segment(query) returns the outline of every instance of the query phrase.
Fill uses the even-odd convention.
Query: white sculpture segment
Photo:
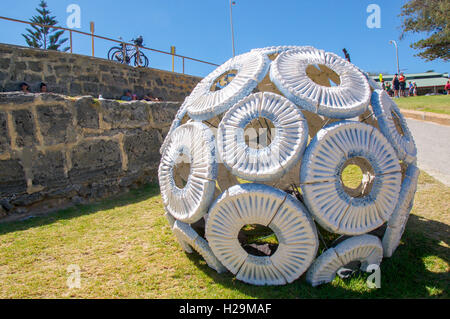
[[[316,259],[314,263],[308,271],[305,279],[314,287],[326,283],[331,282],[335,277],[338,270],[352,262],[357,261],[361,263],[360,268],[363,271],[367,271],[369,265],[380,265],[383,255],[383,249],[379,238],[372,235],[360,235],[345,240],[333,248],[330,248],[323,253],[320,257]]]
[[[283,284],[297,279],[309,266],[316,254],[318,246],[318,240],[314,224],[301,203],[290,195],[282,191],[266,185],[251,183],[233,186],[221,195],[212,206],[209,212],[206,228],[206,237],[213,251],[224,266],[237,275],[242,281],[257,285],[264,285]],[[279,242],[276,252],[271,257],[260,257],[249,254],[239,245],[238,236],[240,229],[247,224],[257,224],[269,227],[273,230]]]
[[[217,140],[219,153],[223,162],[234,175],[250,181],[269,181],[280,177],[297,163],[305,149],[308,136],[308,128],[307,123],[300,110],[291,102],[285,98],[273,93],[267,92],[252,94],[243,99],[229,110],[224,116],[219,126]],[[251,121],[263,117],[262,121],[270,120],[274,124],[274,129],[266,133],[270,138],[270,145],[259,149],[254,148],[246,144],[244,130]],[[262,123],[260,128],[265,129]]]
[[[256,52],[253,52],[237,56],[229,60],[206,77],[200,82],[190,95],[187,110],[190,117],[197,120],[207,120],[225,111],[241,99],[250,93],[264,77],[268,71],[270,60],[263,54]],[[232,81],[226,86],[219,90],[214,90],[214,86],[218,78],[227,73],[231,73],[235,75]]]
[[[303,49],[283,51],[272,64],[270,74],[272,80],[280,91],[286,96],[291,99],[300,107],[306,110],[334,118],[350,118],[362,114],[366,109],[369,104],[370,96],[370,87],[365,75],[350,63],[334,54],[321,50],[306,48],[301,48]],[[331,79],[338,85],[333,87],[328,87],[317,83],[308,75],[308,71],[316,66],[320,67],[324,66],[334,71],[337,76]]]
[[[192,122],[182,125],[175,130],[170,137],[162,157],[158,172],[162,198],[167,211],[177,219],[187,223],[192,223],[198,221],[207,211],[209,205],[213,199],[215,187],[215,181],[217,174],[217,165],[215,157],[215,140],[213,135],[205,124]],[[190,171],[185,185],[182,189],[175,183],[174,169],[177,164],[186,164],[180,161],[185,159],[190,163]]]
[[[303,159],[300,177],[300,184],[304,194],[305,203],[320,225],[331,232],[350,235],[357,235],[369,232],[377,228],[389,219],[396,205],[401,183],[401,170],[394,151],[382,134],[373,127],[363,123],[352,121],[340,121],[324,127],[310,143]],[[361,167],[366,168],[365,175],[365,184],[360,194],[354,195],[346,190],[341,180],[341,174],[343,169],[349,161],[356,164],[361,163]]]
[[[385,91],[381,90],[375,90],[372,95],[371,102],[372,108],[375,115],[378,120],[378,124],[382,133],[383,133],[393,146],[400,160],[403,160],[408,163],[413,163],[416,161],[417,151],[416,146],[411,133],[408,128],[406,121],[400,111],[400,110],[393,100],[389,97]]]
[[[416,191],[419,173],[419,169],[414,165],[410,164],[406,171],[405,177],[402,183],[399,199],[395,209],[387,224],[387,228],[382,240],[385,257],[391,257],[399,244],[408,220],[410,212],[412,208],[414,199],[414,195]]]
[[[160,188],[168,223],[182,248],[189,253],[197,251],[210,267],[219,273],[230,271],[238,280],[255,285],[280,285],[292,283],[305,273],[307,282],[314,286],[332,281],[337,273],[346,269],[367,271],[369,265],[379,265],[383,257],[391,257],[399,245],[413,204],[419,172],[416,163],[417,152],[413,138],[400,111],[393,101],[367,73],[335,54],[307,46],[273,46],[253,50],[230,59],[200,81],[179,109],[160,150],[162,155],[158,173]],[[355,187],[346,183],[345,171],[352,166],[361,171]],[[340,243],[330,242],[341,233]],[[319,234],[322,239],[319,257]],[[256,232],[248,235],[248,229]],[[255,241],[250,236],[259,236]]]

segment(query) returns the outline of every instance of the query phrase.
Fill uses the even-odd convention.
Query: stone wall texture
[[[157,182],[157,170],[160,158],[159,148],[181,102],[147,102],[143,101],[123,102],[112,100],[100,100],[87,96],[74,98],[56,94],[40,94],[0,93],[0,219],[13,219],[35,213],[40,213],[109,196],[149,182]]]
[[[48,51],[4,44],[0,44],[0,92],[18,91],[18,87],[21,82],[27,82],[30,86],[32,92],[39,92],[39,83],[45,82],[51,92],[72,96],[91,95],[97,97],[101,95],[105,98],[118,99],[123,95],[123,91],[127,89],[140,96],[150,93],[167,101],[182,101],[202,78],[154,69],[141,67],[137,68],[110,61],[103,59],[55,51]],[[26,116],[25,112],[22,116]]]

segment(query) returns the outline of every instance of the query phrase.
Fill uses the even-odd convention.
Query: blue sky
[[[407,73],[424,72],[430,70],[441,72],[448,72],[448,64],[441,61],[427,62],[413,55],[417,52],[408,46],[423,35],[412,35],[399,42],[401,19],[397,16],[404,0],[271,0],[236,0],[236,4],[233,8],[236,54],[243,53],[253,48],[275,45],[310,45],[343,55],[342,51],[344,47],[349,51],[353,63],[366,71],[390,73],[396,71],[395,49],[388,41],[394,39],[399,43],[400,68]],[[94,33],[112,38],[122,37],[127,40],[143,34],[145,46],[169,52],[171,44],[177,47],[177,53],[220,64],[232,56],[229,8],[229,0],[138,0],[126,1],[106,0],[47,0],[50,9],[57,18],[60,25],[66,27],[67,16],[66,9],[69,4],[78,4],[81,8],[81,30],[89,33],[89,21],[95,21],[96,29]],[[21,1],[8,1],[8,5],[1,8],[0,15],[24,20],[28,20],[34,14],[39,0],[23,0]],[[0,42],[22,45],[27,45],[20,34],[26,29],[24,25],[0,20]],[[381,28],[369,29],[365,23],[369,15],[366,11],[367,6],[374,3],[381,7]],[[150,66],[163,69],[171,69],[171,57],[159,54],[149,53]],[[74,53],[91,55],[90,38],[76,35],[74,39]],[[186,62],[186,73],[204,76],[215,68],[194,62]],[[96,40],[96,56],[105,57],[108,49],[113,44],[102,40]],[[177,59],[175,69],[181,73],[181,60]]]

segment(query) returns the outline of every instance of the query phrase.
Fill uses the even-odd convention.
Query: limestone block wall
[[[0,44],[0,92],[18,91],[18,85],[24,81],[30,85],[32,92],[39,92],[39,83],[45,82],[51,92],[63,94],[71,96],[90,95],[97,97],[101,94],[104,98],[119,99],[125,89],[130,89],[139,96],[150,93],[157,97],[161,97],[166,101],[183,101],[201,79],[197,77],[150,68],[138,68],[103,59],[55,51],[48,51],[5,44]]]
[[[43,212],[108,196],[123,191],[140,184],[157,181],[157,170],[160,157],[159,148],[181,102],[147,102],[143,101],[123,102],[112,100],[98,100],[89,96],[73,98],[55,94],[38,94],[0,93],[0,219],[9,219],[24,215]]]

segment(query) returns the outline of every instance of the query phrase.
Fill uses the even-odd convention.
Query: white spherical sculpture
[[[388,95],[360,69],[337,55],[307,46],[282,46],[256,49],[230,59],[198,83],[179,109],[160,150],[162,156],[159,168],[159,182],[167,219],[182,248],[189,253],[194,249],[204,258],[209,266],[219,272],[231,271],[238,280],[255,285],[280,285],[293,282],[307,271],[306,280],[314,286],[332,281],[339,271],[356,263],[365,272],[374,265],[379,265],[383,257],[391,257],[400,242],[413,202],[419,171],[416,165],[416,145],[398,108]],[[243,230],[256,224],[272,232],[276,242],[273,246],[248,244]],[[343,182],[342,173],[350,165],[356,165],[361,170],[362,178],[358,187],[350,187]],[[319,248],[320,231],[340,234],[339,243]]]

